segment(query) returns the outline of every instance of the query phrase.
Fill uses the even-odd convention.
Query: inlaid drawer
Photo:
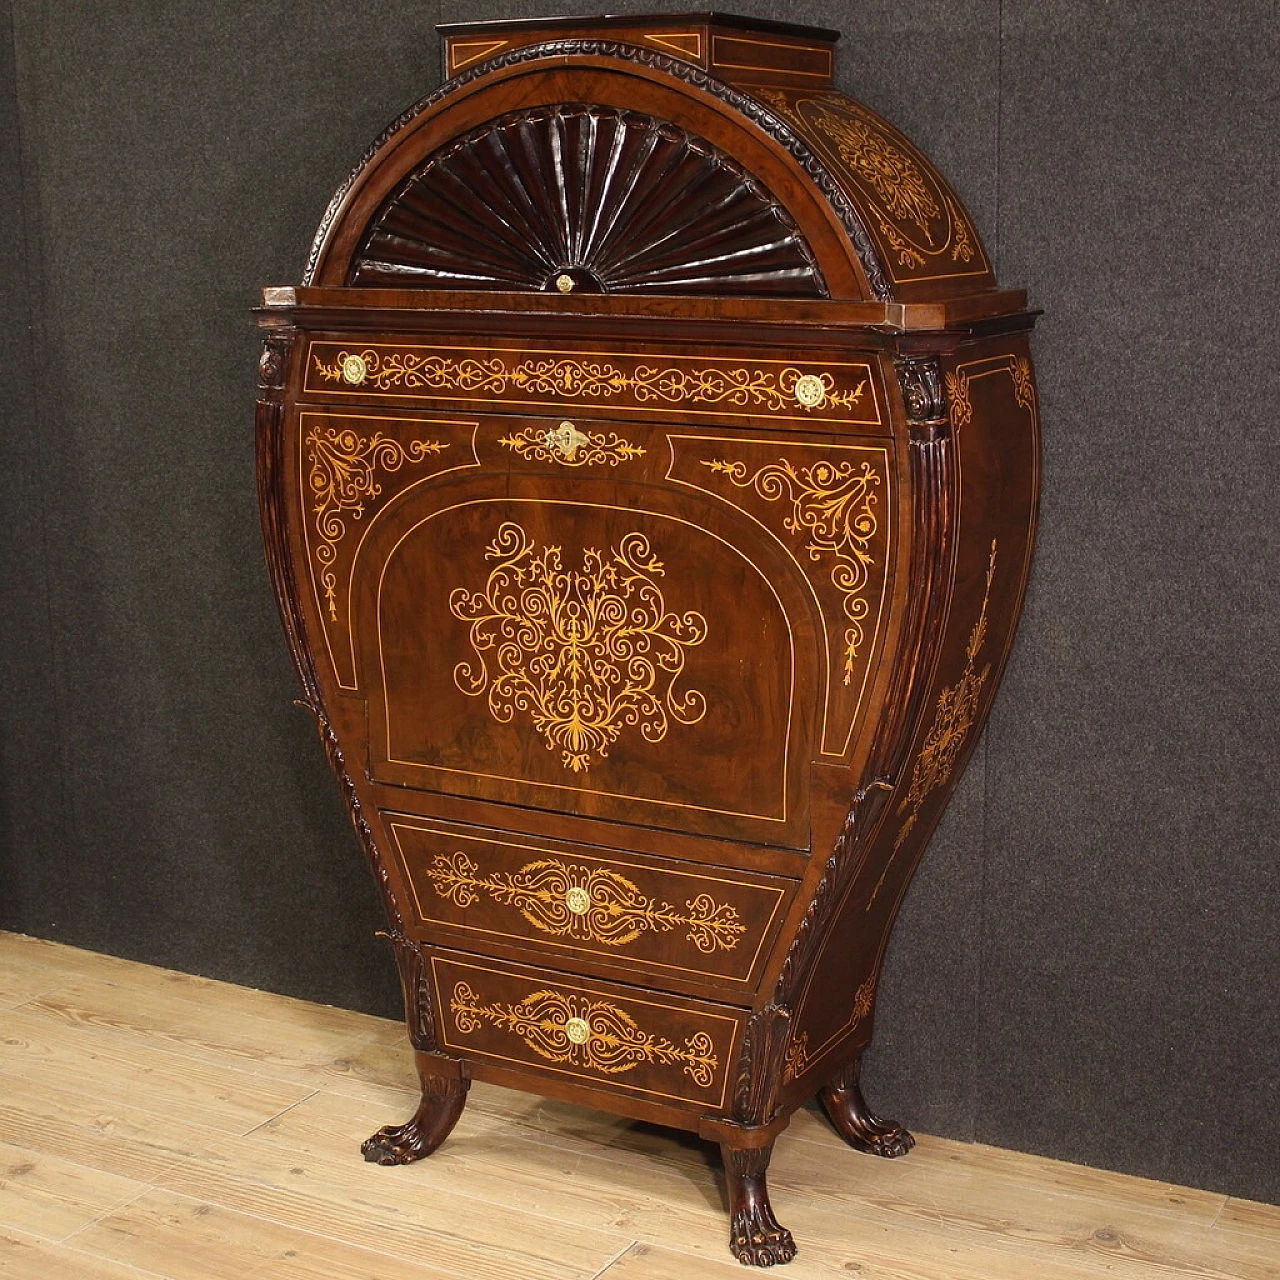
[[[310,340],[305,360],[303,393],[333,402],[406,403],[427,401],[502,411],[621,412],[634,419],[678,417],[685,422],[710,419],[793,429],[822,424],[876,428],[883,423],[875,371],[867,360],[834,357],[828,352],[779,359],[776,351],[762,350],[723,355],[664,351],[648,353],[561,344],[539,349],[527,345],[413,339],[367,340],[360,335]]]
[[[697,866],[644,855],[604,854],[597,848],[511,836],[403,815],[383,813],[418,922],[437,940],[447,940],[470,949],[535,951],[553,965],[592,963],[596,970],[651,974],[659,983],[680,988],[712,982],[736,987],[736,999],[755,982],[797,882],[734,870]]]
[[[719,1110],[724,1104],[745,1012],[648,994],[636,999],[634,991],[535,969],[437,952],[430,959],[431,974],[444,1050],[463,1057],[533,1068],[666,1101],[682,1101]]]

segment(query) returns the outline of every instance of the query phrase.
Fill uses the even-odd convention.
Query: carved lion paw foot
[[[385,1166],[404,1165],[425,1157],[432,1149],[423,1130],[412,1120],[405,1124],[385,1126],[361,1144],[361,1151],[366,1161]]]
[[[731,1226],[730,1250],[742,1265],[766,1267],[788,1263],[798,1251],[791,1233],[777,1223],[768,1207],[763,1207],[753,1212],[743,1211],[734,1215]]]
[[[890,1125],[886,1122],[885,1130],[867,1134],[858,1148],[871,1154],[887,1158],[895,1158],[906,1155],[915,1145],[915,1138],[908,1130],[896,1124]]]

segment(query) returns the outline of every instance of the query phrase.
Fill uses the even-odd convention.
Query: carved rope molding
[[[510,723],[518,711],[527,714],[549,750],[560,750],[564,767],[585,773],[595,757],[605,759],[625,726],[637,726],[648,743],[663,741],[672,722],[692,725],[706,716],[707,700],[697,689],[677,694],[675,686],[683,670],[686,650],[702,643],[709,627],[700,612],[670,612],[656,580],[665,572],[643,533],[627,533],[611,551],[583,550],[581,570],[565,570],[559,546],[538,548],[522,527],[504,521],[485,556],[497,562],[481,591],[458,587],[448,597],[452,615],[469,625],[474,661],[461,661],[454,669],[455,685],[468,696],[487,694],[488,709],[496,722]]]
[[[515,872],[494,872],[481,876],[479,865],[461,852],[437,854],[426,873],[437,893],[463,910],[485,895],[497,902],[515,907],[532,926],[550,934],[622,948],[648,932],[667,932],[679,926],[687,926],[686,937],[703,955],[736,948],[746,929],[733,905],[717,903],[705,891],[686,901],[683,915],[674,905],[646,896],[635,884],[617,872],[549,859],[530,862]]]
[[[782,117],[765,103],[722,82],[700,68],[651,50],[614,41],[570,40],[551,41],[514,50],[467,69],[406,110],[377,137],[330,201],[313,241],[302,284],[312,284],[325,241],[354,184],[385,144],[399,131],[452,94],[482,78],[505,69],[538,60],[575,56],[611,57],[663,72],[708,94],[741,113],[789,152],[831,205],[853,245],[874,299],[891,301],[893,294],[876,250],[856,210],[830,171]]]
[[[547,989],[532,992],[517,1003],[499,1002],[486,1003],[470,985],[462,981],[455,986],[449,1008],[459,1035],[470,1035],[487,1023],[518,1036],[532,1051],[548,1061],[613,1075],[626,1073],[643,1064],[676,1065],[700,1088],[710,1088],[719,1065],[711,1037],[705,1032],[695,1032],[679,1047],[667,1038],[644,1031],[626,1011],[604,1000]]]

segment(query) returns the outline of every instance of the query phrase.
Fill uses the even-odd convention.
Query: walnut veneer
[[[998,291],[982,242],[957,196],[926,158],[884,120],[831,87],[834,32],[704,14],[444,27],[449,82],[400,117],[370,148],[325,213],[302,286],[265,290],[258,433],[261,510],[272,581],[302,687],[385,903],[424,1094],[417,1115],[367,1141],[366,1158],[398,1164],[429,1154],[448,1134],[476,1077],[694,1130],[723,1147],[736,1255],[747,1264],[786,1262],[796,1247],[770,1208],[765,1179],[771,1145],[794,1109],[816,1093],[850,1144],[889,1157],[910,1149],[910,1134],[870,1113],[857,1083],[888,935],[915,866],[976,741],[1009,650],[1030,567],[1038,488],[1038,421],[1024,295]]]

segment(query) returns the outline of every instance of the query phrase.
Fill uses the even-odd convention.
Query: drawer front
[[[728,356],[631,353],[611,350],[451,344],[447,342],[373,341],[311,340],[305,366],[303,393],[328,400],[404,403],[427,401],[502,411],[600,411],[636,418],[679,416],[683,421],[717,419],[796,429],[824,423],[876,427],[883,422],[874,374],[868,362],[816,355],[811,359],[778,359],[775,351]]]
[[[755,982],[797,882],[640,856],[587,854],[581,847],[494,834],[402,815],[383,813],[417,919],[434,940],[448,940],[469,948],[518,948],[542,953],[547,964],[588,964],[625,973],[645,972],[660,984],[711,982],[737,989],[737,998]]]
[[[461,1056],[528,1068],[667,1101],[681,1101],[717,1109],[723,1107],[745,1014],[658,996],[637,998],[614,987],[539,970],[438,953],[431,956],[431,971],[444,1049]]]

